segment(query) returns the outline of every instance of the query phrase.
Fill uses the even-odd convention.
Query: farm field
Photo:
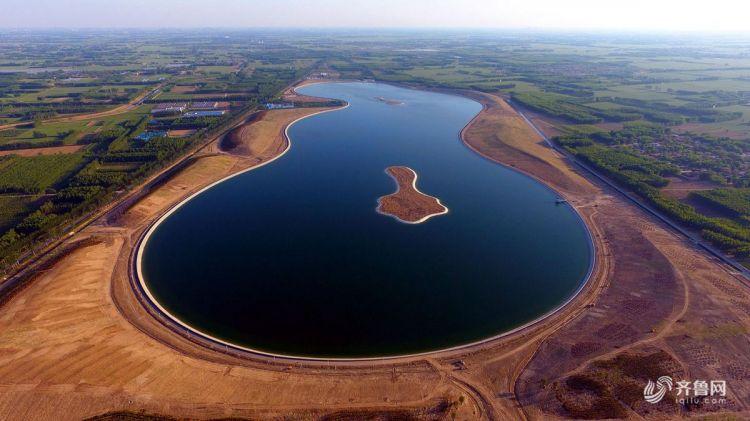
[[[369,79],[420,87],[497,93],[546,116],[557,134],[622,130],[625,124],[655,124],[689,137],[706,136],[740,142],[750,138],[750,59],[733,53],[742,40],[726,44],[704,40],[665,51],[666,40],[654,39],[645,44],[604,37],[573,38],[485,36],[481,39],[445,38],[436,33],[359,35],[346,33],[336,42],[318,35],[266,34],[238,30],[229,38],[209,33],[205,35],[164,33],[154,38],[138,33],[127,36],[104,32],[74,40],[82,49],[96,51],[94,58],[62,54],[53,48],[26,54],[12,48],[13,36],[0,49],[8,54],[0,64],[0,121],[22,125],[0,129],[0,151],[7,156],[15,150],[22,156],[68,152],[83,153],[82,178],[89,179],[126,180],[154,169],[164,156],[175,156],[223,120],[215,118],[186,119],[176,115],[150,115],[150,111],[159,103],[230,102],[227,117],[240,110],[279,99],[282,85],[308,74],[316,78]],[[689,169],[722,185],[744,186],[743,177],[727,167],[680,163],[683,178]],[[660,152],[642,142],[626,146],[633,153],[676,161],[684,152]],[[134,167],[125,172],[101,170],[115,163]],[[27,48],[45,48],[46,40],[30,38]],[[116,188],[109,180],[102,191]],[[703,158],[716,161],[715,154]],[[703,150],[696,144],[690,151]]]
[[[704,135],[715,145],[729,139],[722,152],[739,151],[750,135],[750,59],[736,53],[743,40],[695,40],[667,50],[668,40],[655,38],[644,44],[611,37],[556,38],[552,37],[487,35],[479,38],[446,38],[428,31],[411,35],[382,33],[370,35],[344,34],[336,42],[317,34],[266,34],[237,30],[228,38],[218,34],[177,34],[166,32],[153,38],[137,32],[128,36],[104,32],[74,40],[81,49],[95,51],[94,56],[62,54],[41,37],[26,39],[28,52],[15,50],[13,34],[0,48],[5,54],[0,62],[0,121],[19,126],[0,129],[0,151],[7,156],[15,150],[28,158],[36,148],[41,153],[70,152],[83,153],[85,178],[128,179],[154,169],[164,156],[175,156],[224,120],[220,118],[186,118],[176,115],[150,115],[150,111],[159,103],[229,102],[227,117],[240,110],[280,99],[280,87],[300,77],[376,80],[414,86],[453,90],[470,90],[498,94],[545,116],[556,133],[593,133],[591,129],[618,132],[633,124],[653,124],[690,138],[691,146],[672,151],[656,151],[663,142],[652,138],[617,146],[629,153],[677,162],[682,176],[703,177],[721,186],[744,187],[744,177],[729,162],[729,154],[720,165],[706,165],[718,156],[696,143]],[[114,163],[140,168],[124,172],[100,170]],[[686,149],[700,156],[685,164]],[[97,114],[112,109],[118,112]]]
[[[139,33],[128,36],[104,31],[79,37],[66,36],[47,38],[46,34],[24,35],[11,33],[0,42],[0,148],[0,197],[7,211],[0,226],[0,267],[7,271],[7,264],[28,253],[42,241],[56,234],[56,227],[80,217],[194,148],[241,115],[272,99],[290,83],[301,77],[317,61],[306,58],[278,59],[285,46],[255,47],[255,52],[248,58],[247,47],[258,36],[247,34],[228,44],[223,37],[204,37],[199,34],[161,34],[157,36]],[[179,100],[190,104],[218,99],[231,98],[231,103],[222,101],[224,114],[194,117],[182,116],[186,111],[171,115],[152,115],[151,110],[160,103]],[[48,193],[33,200],[18,196],[19,192]],[[75,45],[74,53],[63,48],[69,41]]]
[[[652,34],[634,39],[626,34],[431,30],[259,30],[225,29],[0,31],[0,282],[19,279],[25,287],[0,299],[0,418],[49,417],[61,407],[74,419],[105,414],[117,418],[171,415],[181,419],[238,418],[262,419],[426,419],[691,418],[746,419],[750,413],[749,343],[750,301],[742,276],[750,261],[750,38]],[[470,123],[450,127],[461,153],[482,155],[492,171],[504,171],[549,193],[538,205],[551,212],[571,209],[588,231],[593,262],[585,282],[557,312],[504,337],[462,350],[373,362],[320,363],[249,355],[176,328],[138,288],[130,267],[143,234],[157,219],[176,211],[186,198],[222,178],[268,163],[247,179],[270,174],[290,142],[285,135],[288,124],[317,112],[350,107],[308,120],[311,138],[325,136],[323,122],[354,133],[330,149],[349,148],[363,137],[389,131],[387,126],[342,119],[356,104],[294,90],[309,84],[347,81],[357,85],[416,89],[460,97],[480,112]],[[261,206],[188,226],[195,233],[261,216],[256,222],[332,216],[333,206],[313,209],[291,191],[266,191],[267,181],[221,197],[255,204],[287,197],[288,212]],[[657,407],[643,402],[643,383],[662,375],[729,380],[729,405],[683,405],[670,400]],[[442,184],[418,165],[425,154],[414,162],[394,162],[370,172],[381,178],[365,208],[377,219],[377,198],[395,191],[385,168],[413,168],[421,192],[443,202]],[[402,110],[418,113],[427,101],[369,94],[360,101],[419,135]],[[462,202],[448,197],[423,225],[397,228],[433,230],[434,237],[452,232],[440,224],[463,215]],[[311,153],[306,158],[337,176],[357,169],[354,164]],[[240,280],[262,271],[245,266],[241,249],[229,247]],[[293,166],[289,184],[294,190],[316,178]],[[484,256],[491,248],[467,247],[444,255]],[[489,232],[470,219],[461,235],[480,236]],[[472,286],[466,282],[447,295],[446,306]],[[394,253],[388,263],[413,264],[402,254]],[[510,254],[499,251],[485,260],[494,265]],[[199,267],[216,271],[224,255]],[[236,241],[257,241],[257,232],[250,230]],[[499,190],[510,198],[529,189]],[[317,305],[301,292],[297,302]],[[280,240],[279,257],[290,249]],[[351,225],[363,221],[352,213]]]
[[[59,154],[46,156],[30,157],[8,156],[0,162],[0,191],[4,192],[28,194],[40,193],[56,185],[66,176],[73,172],[82,162],[83,154],[73,153],[71,154]]]

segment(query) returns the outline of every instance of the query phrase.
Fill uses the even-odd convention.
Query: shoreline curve
[[[174,205],[147,227],[139,238],[130,259],[131,275],[137,278],[131,283],[138,287],[148,300],[148,304],[182,329],[203,339],[232,350],[248,353],[255,356],[293,362],[372,362],[393,361],[435,355],[441,353],[462,351],[498,340],[520,332],[538,324],[561,311],[577,298],[589,282],[596,266],[596,250],[591,229],[577,209],[567,204],[583,225],[588,241],[590,256],[588,269],[575,291],[562,303],[536,318],[514,328],[483,339],[450,347],[415,353],[365,357],[321,357],[275,353],[241,345],[224,340],[185,323],[162,306],[149,290],[142,272],[142,261],[143,251],[149,238],[160,224],[181,207],[197,196],[223,182],[245,173],[269,164],[284,156],[291,149],[292,141],[288,132],[291,127],[298,122],[321,114],[343,110],[351,105],[347,102],[344,106],[317,112],[298,118],[287,125],[283,131],[288,145],[280,154],[264,162],[229,175],[206,186]],[[456,93],[436,92],[445,95],[458,96],[479,103],[483,108],[459,131],[459,140],[469,149],[480,157],[486,159],[534,180],[555,194],[562,195],[548,184],[525,172],[485,156],[466,142],[464,135],[469,126],[473,124],[486,109],[485,105],[473,98]],[[307,84],[297,87],[330,83],[350,83],[354,81],[326,81]],[[383,84],[401,87],[387,82]],[[293,89],[296,93],[297,86]]]
[[[388,171],[391,167],[387,168],[384,172],[392,178],[395,182],[397,187],[397,191],[391,195],[383,196],[378,199],[378,205],[375,211],[382,215],[391,217],[402,223],[409,224],[419,224],[424,222],[433,217],[447,214],[449,212],[449,208],[442,203],[439,198],[427,194],[419,190],[416,185],[418,174],[411,168],[407,166],[402,167],[409,170],[413,175],[411,186],[415,192],[436,200],[438,205],[442,207],[443,211],[427,215],[424,217],[414,221],[405,220],[394,214],[385,212],[381,210],[382,200],[390,196],[397,194],[401,191],[401,188],[396,177]]]

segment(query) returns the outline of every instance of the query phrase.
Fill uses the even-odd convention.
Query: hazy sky
[[[750,31],[750,0],[367,0],[91,0],[0,0],[0,27],[93,27],[97,28],[118,27],[361,27],[474,27],[497,28],[597,29],[679,31]]]

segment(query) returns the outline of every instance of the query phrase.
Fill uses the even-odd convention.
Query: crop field
[[[291,83],[310,72],[319,59],[308,54],[295,55],[296,48],[269,38],[267,44],[258,41],[268,37],[239,32],[231,41],[221,35],[180,32],[117,34],[103,30],[85,34],[3,34],[0,43],[0,127],[0,141],[0,204],[6,211],[0,218],[0,237],[4,241],[0,256],[0,267],[53,230],[56,225],[89,211],[119,190],[125,189],[182,155],[190,147],[221,130],[232,118],[276,97]],[[224,97],[231,101],[229,112],[223,117],[185,118],[181,115],[152,116],[150,110],[159,101],[225,101]]]
[[[597,109],[604,110],[610,110],[622,108],[622,105],[616,103],[604,101],[595,101],[597,102],[584,103],[585,106]]]
[[[0,102],[12,103],[23,102],[29,103],[42,102],[49,100],[98,99],[106,99],[112,96],[116,97],[119,96],[131,97],[145,89],[146,85],[138,85],[116,86],[108,85],[92,87],[85,86],[80,87],[64,86],[56,86],[36,91],[23,93],[16,96],[8,96],[0,98]]]
[[[149,107],[143,106],[133,110],[119,115],[99,117],[91,120],[46,122],[36,123],[33,127],[23,126],[10,130],[0,131],[0,149],[5,145],[19,143],[27,144],[32,147],[36,144],[42,145],[52,140],[59,140],[61,145],[73,145],[82,141],[85,137],[111,128],[121,123],[137,121],[147,114]]]
[[[67,181],[57,187],[97,186],[104,195],[158,169],[186,147],[222,125],[232,113],[275,99],[288,84],[311,74],[348,79],[367,79],[432,88],[470,90],[499,94],[538,114],[560,133],[585,139],[576,142],[615,150],[611,155],[642,166],[654,159],[670,163],[683,174],[665,176],[652,168],[639,175],[614,163],[605,164],[638,180],[649,180],[651,186],[682,177],[695,177],[719,187],[744,188],[750,181],[744,173],[745,142],[750,138],[750,58],[737,52],[749,47],[743,40],[694,39],[675,46],[670,39],[637,40],[601,36],[555,37],[544,35],[509,36],[498,34],[455,36],[426,31],[419,34],[343,34],[335,39],[319,34],[236,31],[228,38],[225,33],[166,32],[158,34],[101,32],[68,39],[78,53],[61,52],[50,39],[9,35],[0,45],[0,124],[19,122],[25,124],[0,131],[0,148],[6,156],[14,151],[35,158],[34,150],[67,151],[61,147],[80,147],[70,160],[85,165],[74,174],[57,175]],[[153,117],[149,112],[156,103],[202,101],[229,101],[232,107],[226,118],[186,119],[179,115]],[[48,179],[33,185],[46,189],[57,183]],[[139,94],[147,94],[140,103],[128,106]],[[736,220],[732,229],[745,229],[745,222]],[[596,157],[593,149],[578,151]]]
[[[644,375],[667,364],[704,378],[730,378],[737,402],[747,409],[747,372],[728,364],[746,363],[748,298],[735,293],[737,279],[704,254],[610,191],[601,191],[572,161],[548,148],[518,112],[524,114],[559,147],[710,246],[750,266],[750,39],[685,36],[485,31],[377,31],[167,30],[0,31],[0,235],[0,277],[11,273],[15,263],[39,254],[51,240],[90,241],[64,257],[21,292],[4,319],[9,363],[1,367],[8,411],[14,411],[14,400],[48,414],[46,402],[99,415],[113,407],[139,410],[135,418],[183,407],[180,419],[243,415],[273,416],[273,401],[292,409],[288,418],[316,419],[327,416],[322,407],[348,408],[333,418],[367,418],[369,409],[440,404],[463,412],[422,412],[423,417],[466,419],[508,410],[494,419],[565,417],[668,417],[656,406],[641,406]],[[597,257],[589,285],[548,324],[545,320],[514,336],[473,349],[453,363],[454,354],[427,359],[411,358],[392,368],[382,361],[371,368],[275,364],[272,372],[259,361],[230,372],[216,367],[233,364],[238,355],[218,354],[167,332],[134,300],[125,263],[140,229],[194,189],[258,162],[219,149],[214,142],[244,120],[251,132],[278,111],[265,111],[283,102],[296,117],[342,103],[289,94],[296,83],[361,79],[460,95],[479,101],[486,108],[465,132],[467,145],[476,140],[477,151],[548,183],[576,208],[591,231]],[[187,164],[123,213],[81,230],[72,227],[106,205],[127,197],[170,166],[188,156]],[[172,381],[149,381],[124,391],[122,385],[134,383],[128,366],[146,370],[137,378],[190,379],[219,386],[217,402],[201,388],[175,388]],[[188,110],[198,102],[221,102],[225,115],[191,115]],[[732,417],[707,408],[674,406],[674,415]],[[279,125],[272,136],[246,136],[247,149],[281,140]],[[62,368],[46,364],[75,349],[83,350]],[[60,348],[70,331],[57,329],[61,317],[77,331],[75,340]],[[611,410],[592,415],[575,409],[595,402]],[[151,113],[169,102],[186,102],[186,110]],[[371,399],[346,401],[365,392]],[[71,302],[70,309],[60,312],[60,302]],[[358,383],[368,371],[372,383]],[[719,361],[731,371],[718,373]],[[259,375],[264,382],[243,381]]]
[[[48,189],[56,186],[68,176],[72,174],[83,162],[83,156],[80,152],[72,154],[65,154],[31,157],[10,156],[0,161],[0,192],[9,193],[34,194],[43,192]]]
[[[693,57],[676,55],[666,58],[651,58],[645,59],[643,58],[633,59],[633,64],[644,69],[665,71],[664,70],[690,71],[694,70],[705,71],[712,71],[717,69],[734,68],[742,67],[746,68],[750,68],[750,59],[737,57],[735,58],[707,58],[697,59]]]

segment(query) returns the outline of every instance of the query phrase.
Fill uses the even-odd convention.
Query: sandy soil
[[[360,419],[374,417],[437,419],[545,419],[585,415],[660,418],[731,413],[737,418],[749,418],[750,401],[750,290],[723,266],[607,190],[588,181],[563,158],[544,146],[507,104],[495,96],[472,94],[487,106],[463,133],[466,143],[489,158],[510,165],[554,187],[578,210],[592,231],[597,251],[597,262],[591,280],[573,302],[554,315],[516,334],[463,350],[395,360],[349,363],[276,360],[225,349],[179,331],[144,302],[130,276],[131,253],[138,238],[150,222],[195,190],[229,174],[257,164],[259,158],[220,152],[217,145],[114,220],[105,219],[75,236],[92,240],[62,258],[0,306],[0,419],[74,419],[120,411],[198,418],[223,417],[293,419]],[[660,405],[645,404],[641,395],[646,378],[659,374],[694,380],[724,379],[729,383],[727,405],[678,408],[667,399]],[[267,146],[255,150],[274,150],[279,131],[271,130],[244,138],[252,152],[255,140]],[[277,122],[279,129],[296,117],[289,115]],[[278,112],[266,113],[261,122]]]
[[[378,203],[377,211],[383,214],[390,215],[403,222],[408,223],[420,223],[425,221],[432,217],[443,214],[448,213],[448,208],[441,204],[440,200],[432,196],[427,195],[418,190],[416,184],[418,176],[414,170],[408,167],[400,166],[394,166],[386,168],[386,173],[392,177],[395,181],[398,189],[395,193],[379,198]]]
[[[676,177],[669,177],[669,184],[660,191],[665,195],[680,200],[686,199],[691,192],[709,190],[721,187],[720,185],[706,181],[696,180],[686,180]]]
[[[518,159],[519,152],[527,152],[537,158],[545,156],[535,151],[539,143],[508,141],[502,130],[493,135],[480,132],[486,116],[466,130],[466,140],[500,162],[510,163],[554,188],[565,196],[581,214],[594,233],[598,244],[599,278],[603,289],[595,299],[565,325],[548,336],[520,372],[513,389],[527,417],[541,419],[556,417],[644,417],[652,418],[690,416],[737,411],[739,417],[747,416],[750,403],[750,372],[744,369],[749,363],[750,291],[745,283],[729,269],[668,230],[613,193],[577,176],[550,176],[556,161],[571,169],[570,163],[550,150],[543,159]],[[662,375],[671,375],[676,379],[702,380],[725,379],[731,386],[727,404],[680,407],[674,403],[673,394],[658,405],[647,404],[642,397],[645,381]],[[508,153],[504,148],[485,147],[478,139],[493,138],[517,149]],[[492,110],[497,99],[485,98],[483,102]],[[534,139],[530,135],[520,139]]]
[[[194,92],[197,88],[197,86],[191,85],[176,85],[174,86],[173,86],[170,92],[174,94],[185,94]]]
[[[306,79],[301,82],[295,86],[284,91],[282,98],[284,101],[298,103],[323,102],[331,101],[329,100],[331,99],[310,96],[297,93],[295,89],[308,85],[317,83],[326,82],[327,80]]]
[[[482,410],[470,395],[423,360],[386,366],[370,365],[365,369],[325,364],[308,368],[290,361],[256,360],[210,349],[172,331],[145,308],[131,286],[128,267],[133,244],[152,220],[192,192],[213,181],[261,162],[270,150],[283,150],[283,128],[290,122],[316,109],[268,111],[262,120],[265,129],[243,139],[251,151],[260,151],[261,157],[208,152],[114,220],[103,220],[74,237],[95,239],[94,244],[74,250],[0,306],[0,419],[77,419],[117,411],[195,417],[257,417],[286,416],[298,419],[316,419],[324,415],[351,417],[374,413],[400,417],[443,418],[452,412],[469,419]]]
[[[183,130],[171,130],[168,132],[168,136],[173,137],[184,137],[189,136],[195,133],[196,131],[197,130],[185,129]]]
[[[261,162],[269,159],[283,152],[287,144],[284,132],[287,123],[302,117],[325,110],[324,108],[296,108],[294,109],[284,109],[269,111],[262,111],[251,116],[245,124],[229,132],[222,140],[220,144],[221,150]]]
[[[593,193],[595,188],[554,151],[545,145],[542,138],[503,100],[496,96],[476,93],[471,96],[483,104],[485,109],[464,131],[463,136],[468,146],[485,157],[531,175],[540,180],[552,180],[554,189],[580,194]]]
[[[48,155],[63,153],[65,154],[77,152],[85,146],[83,145],[69,145],[67,146],[61,146],[41,148],[37,148],[23,149],[0,151],[0,156],[13,155],[27,156]]]
[[[704,191],[722,187],[718,184],[700,180],[694,181],[681,179],[677,177],[669,177],[669,184],[660,190],[666,197],[671,197],[691,206],[701,214],[712,217],[726,218],[730,218],[734,217],[712,206],[708,205],[702,201],[691,196],[690,193],[698,191]]]

